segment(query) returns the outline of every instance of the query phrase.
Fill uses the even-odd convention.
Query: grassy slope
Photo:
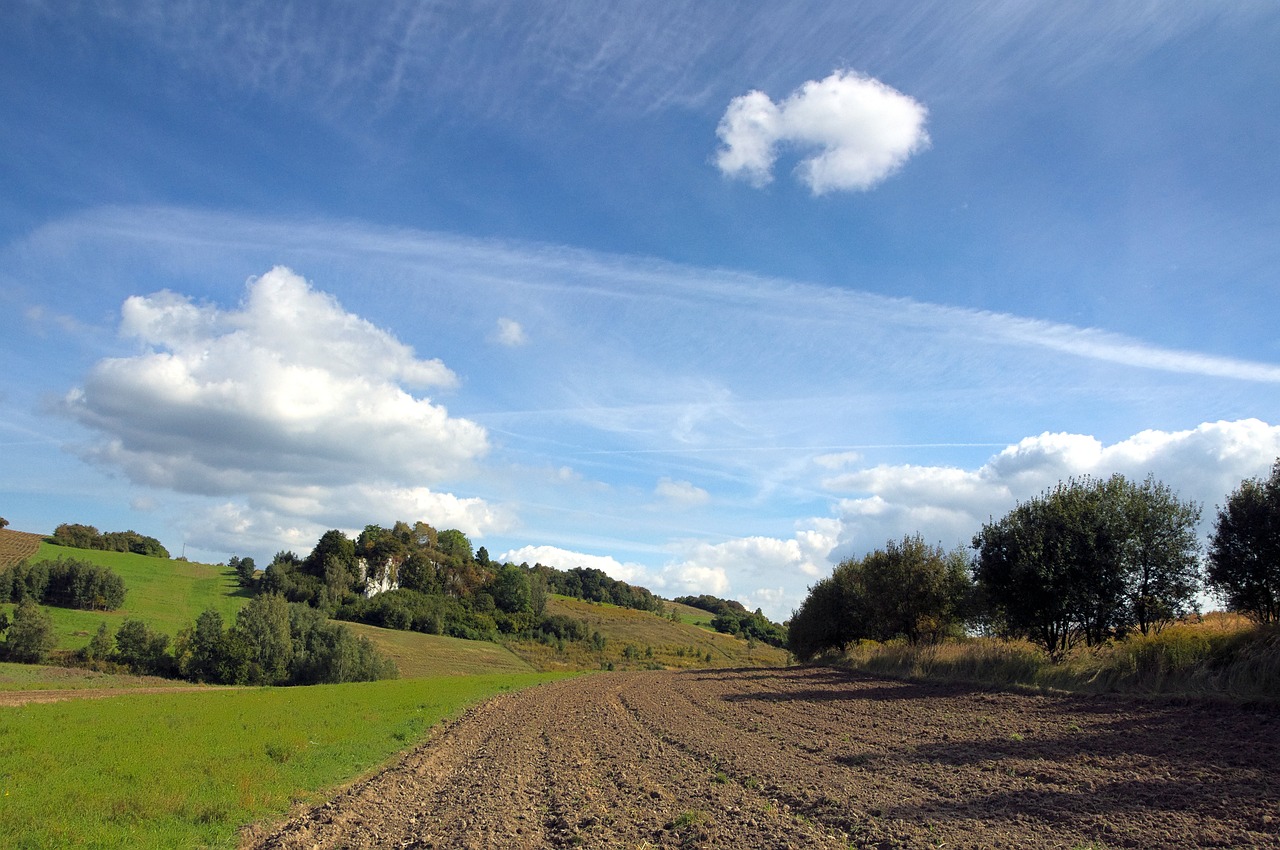
[[[188,686],[192,684],[186,681],[147,676],[138,676],[126,674],[111,674],[76,668],[0,662],[0,691],[45,690],[77,690],[107,688],[175,687]]]
[[[684,611],[677,610],[681,623],[653,613],[587,602],[560,596],[551,596],[546,613],[563,615],[586,622],[588,634],[598,631],[607,639],[604,652],[593,652],[585,642],[567,642],[563,650],[536,642],[512,642],[511,648],[535,668],[545,670],[596,669],[606,663],[612,663],[616,669],[642,669],[654,665],[670,668],[706,667],[773,666],[787,663],[787,652],[762,644],[750,649],[744,640],[712,631],[684,620]],[[627,659],[623,653],[628,644],[636,648],[639,657]],[[707,652],[711,653],[711,661],[704,659]]]
[[[421,739],[433,724],[495,694],[549,680],[555,675],[522,674],[491,676],[461,676],[340,685],[127,696],[0,709],[0,846],[13,848],[79,846],[124,847],[232,847],[244,824],[281,819],[295,802],[317,802],[340,785],[377,768],[397,752]]]
[[[368,637],[377,647],[396,661],[402,678],[435,676],[533,672],[531,666],[504,646],[484,641],[472,641],[449,637],[386,629],[355,623],[343,623],[357,634]]]
[[[714,631],[711,626],[711,621],[715,615],[705,610],[675,602],[666,602],[667,608],[675,610],[681,622],[705,628]]]
[[[248,598],[239,588],[233,572],[227,567],[143,556],[135,554],[71,548],[42,543],[32,560],[53,560],[59,557],[75,558],[108,567],[122,576],[127,590],[124,606],[113,612],[96,612],[48,607],[54,623],[58,649],[77,649],[86,645],[104,620],[113,634],[125,618],[134,617],[144,620],[153,628],[174,637],[180,629],[192,624],[202,611],[209,607],[219,610],[229,623]],[[11,611],[12,604],[0,608]]]

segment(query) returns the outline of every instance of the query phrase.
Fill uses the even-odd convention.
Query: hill
[[[553,595],[548,602],[546,614],[564,616],[584,623],[588,637],[597,633],[603,638],[603,646],[590,640],[547,643],[536,641],[510,641],[508,646],[537,670],[599,669],[612,664],[612,669],[625,669],[775,666],[786,664],[789,657],[785,651],[761,643],[751,646],[744,640],[715,632],[702,624],[711,620],[707,612],[675,604],[678,622],[660,614]]]
[[[600,641],[541,642],[533,640],[508,640],[501,644],[379,628],[350,622],[344,624],[369,640],[398,663],[402,677],[599,669],[611,666],[615,669],[765,666],[785,664],[788,656],[782,650],[714,632],[710,627],[711,613],[679,603],[666,603],[666,609],[677,617],[554,595],[548,601],[547,613],[567,617],[584,624],[587,637],[599,633]],[[25,551],[32,560],[75,558],[108,567],[120,575],[128,589],[123,607],[113,612],[94,612],[51,607],[59,651],[84,647],[104,620],[113,633],[126,618],[137,618],[171,637],[192,624],[205,608],[215,607],[229,623],[249,597],[229,567],[125,553],[57,546],[36,535],[0,529],[0,545],[6,551]],[[13,605],[3,604],[0,611],[12,611]]]
[[[86,611],[53,607],[47,608],[53,619],[58,649],[78,649],[86,645],[104,620],[113,633],[126,618],[139,618],[155,629],[174,637],[180,629],[190,626],[204,609],[214,607],[229,622],[249,596],[238,585],[235,575],[228,567],[126,553],[58,546],[41,540],[29,558],[34,561],[73,558],[107,567],[122,577],[127,590],[124,605],[113,612]],[[29,538],[34,536],[5,529],[2,536],[17,534]],[[0,610],[13,611],[13,604],[4,604]]]
[[[401,678],[436,677],[450,675],[465,675],[523,673],[533,672],[533,668],[527,662],[504,646],[486,641],[475,641],[443,636],[380,628],[359,623],[343,622],[357,635],[367,637],[377,648],[396,661]]]

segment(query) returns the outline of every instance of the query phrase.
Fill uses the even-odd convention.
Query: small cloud
[[[928,110],[914,99],[877,80],[849,71],[838,71],[821,81],[808,81],[778,105],[759,90],[732,99],[716,131],[723,145],[716,154],[716,166],[728,177],[744,179],[756,188],[769,184],[780,144],[818,150],[800,160],[795,172],[816,196],[832,191],[867,191],[899,170],[908,158],[930,145],[924,126]]]
[[[527,336],[521,324],[514,320],[501,316],[497,321],[497,328],[493,339],[501,345],[509,347],[518,347],[526,344],[528,340]]]
[[[814,457],[814,463],[823,468],[833,470],[839,469],[862,461],[862,455],[857,452],[846,452],[826,454]]]
[[[708,502],[710,497],[707,491],[686,481],[676,481],[664,476],[658,483],[655,489],[656,496],[668,505],[679,507],[690,507],[704,504]]]
[[[87,330],[82,324],[71,316],[51,311],[41,305],[32,305],[24,311],[27,329],[32,333],[40,337],[46,337],[50,327],[63,334],[70,335],[83,333]]]

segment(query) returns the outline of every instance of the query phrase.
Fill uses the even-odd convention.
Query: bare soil
[[[446,726],[394,766],[295,818],[270,837],[246,838],[246,845],[265,848],[338,847],[825,847],[1074,848],[1280,847],[1280,714],[1275,709],[1209,704],[1167,704],[1128,699],[991,692],[957,685],[911,684],[823,668],[597,674],[558,682],[491,700]]]
[[[150,694],[163,694],[183,692],[208,691],[214,688],[206,685],[193,685],[189,686],[160,686],[60,689],[37,689],[0,691],[0,707],[11,707],[34,703],[48,703],[72,700],[95,699],[129,695]]]

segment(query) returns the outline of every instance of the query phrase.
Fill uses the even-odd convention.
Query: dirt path
[[[206,684],[185,686],[55,689],[4,690],[0,692],[0,707],[8,707],[19,706],[31,703],[47,703],[80,699],[92,699],[141,694],[159,694],[215,690]]]
[[[336,847],[897,847],[1280,847],[1280,713],[1227,707],[1161,705],[1123,700],[993,693],[953,686],[912,685],[821,669],[595,674],[505,696],[474,709],[391,769],[296,818],[255,846],[267,848]]]

